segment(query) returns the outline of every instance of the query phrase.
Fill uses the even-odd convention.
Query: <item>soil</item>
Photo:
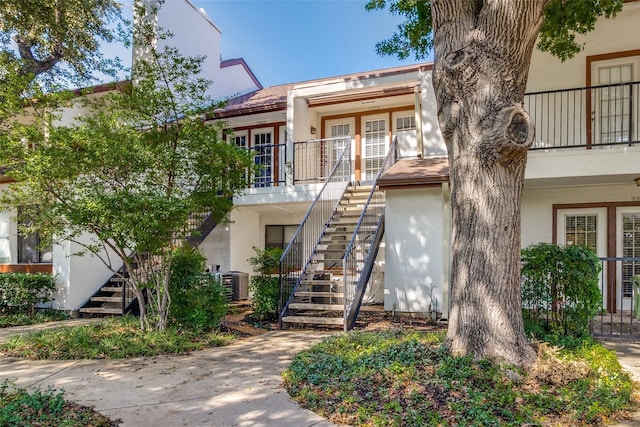
[[[374,307],[361,311],[356,321],[355,330],[378,331],[398,328],[413,329],[425,331],[429,331],[442,330],[446,329],[446,324],[433,322],[429,319],[394,315],[390,313],[383,311],[381,307]],[[239,338],[247,338],[263,334],[269,331],[278,329],[277,322],[259,322],[251,317],[251,309],[247,302],[242,302],[233,305],[228,315],[222,320],[221,325],[223,331],[234,334]],[[309,328],[311,329],[324,330],[341,330],[336,328],[331,329],[323,326]]]

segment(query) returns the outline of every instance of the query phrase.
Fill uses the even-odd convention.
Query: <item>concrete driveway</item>
[[[182,356],[165,356],[120,360],[36,361],[11,358],[0,358],[0,379],[13,379],[20,386],[35,386],[45,389],[49,386],[64,389],[68,399],[90,406],[113,419],[120,418],[123,426],[139,427],[188,426],[253,426],[303,427],[308,426],[328,427],[334,425],[313,412],[301,408],[291,400],[281,385],[281,372],[287,368],[294,353],[313,344],[331,333],[306,331],[274,331],[220,348],[209,349]]]

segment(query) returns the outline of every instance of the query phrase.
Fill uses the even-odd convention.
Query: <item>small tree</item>
[[[88,95],[79,100],[88,112],[77,117],[75,125],[57,126],[54,113],[35,117],[35,124],[12,123],[11,136],[1,140],[0,164],[8,165],[9,175],[17,180],[3,196],[3,201],[13,206],[23,206],[41,235],[55,236],[56,242],[71,241],[82,247],[73,255],[95,254],[115,273],[123,263],[129,273],[121,276],[133,290],[139,302],[141,327],[162,329],[166,327],[170,302],[169,285],[172,257],[176,246],[187,237],[186,224],[192,212],[208,212],[218,221],[225,219],[232,208],[232,197],[246,186],[246,172],[253,162],[247,153],[222,140],[222,123],[206,124],[205,115],[217,105],[204,95],[210,83],[197,77],[204,58],[184,57],[173,47],[157,48],[156,41],[171,36],[154,27],[152,18],[138,21],[134,30],[134,43],[146,46],[145,52],[133,65],[134,83],[118,86],[104,96]],[[139,17],[154,16],[158,9],[141,7],[136,12]]]

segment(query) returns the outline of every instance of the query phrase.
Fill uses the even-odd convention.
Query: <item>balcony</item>
[[[308,184],[323,183],[339,159],[340,155],[351,139],[350,137],[337,137],[339,138],[317,139],[293,143],[293,156],[288,157],[287,144],[263,145],[249,148],[255,163],[260,169],[250,179],[249,188],[261,188],[279,186],[287,184]],[[350,179],[350,173],[343,171],[339,173],[346,181]]]
[[[632,145],[640,142],[640,134],[638,127],[640,120],[640,82],[630,82],[617,84],[529,93],[525,95],[524,106],[535,122],[536,136],[531,150],[559,149],[583,147],[588,149],[624,145]]]
[[[538,153],[548,152],[540,166],[544,171],[541,175],[535,170],[538,165],[527,166],[533,172],[532,179],[554,179],[567,164],[566,155],[575,155],[575,151],[562,153],[562,149],[585,149],[627,147],[640,144],[640,82],[625,83],[528,93],[524,99],[524,106],[531,115],[535,123],[536,135],[531,150]],[[291,144],[263,145],[251,148],[255,163],[263,168],[251,178],[250,188],[274,187],[295,184],[323,183],[350,137],[309,140]],[[620,173],[627,174],[629,168],[619,161],[620,150],[607,150],[609,157],[597,161],[609,169],[598,170],[577,157],[575,163],[591,169],[585,173],[578,165],[576,171],[568,171],[568,175],[607,175],[612,173],[610,165],[617,164]],[[588,152],[584,150],[584,156],[589,156]],[[356,168],[358,164],[352,159]]]

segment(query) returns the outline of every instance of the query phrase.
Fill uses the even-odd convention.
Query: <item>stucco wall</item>
[[[251,247],[259,247],[259,235],[260,222],[259,213],[249,208],[240,207],[233,210],[231,214],[230,235],[230,270],[252,273],[252,268],[247,260],[256,254]]]
[[[52,303],[54,309],[75,310],[81,307],[113,274],[97,256],[87,255],[80,257],[71,255],[83,249],[80,245],[66,241],[59,245],[53,245],[53,273],[57,276],[58,290]],[[123,264],[111,253],[110,257],[116,269]],[[83,239],[88,242],[89,238]]]
[[[220,265],[219,272],[231,271],[230,246],[230,234],[231,224],[217,224],[215,228],[210,233],[199,246],[206,258],[207,266],[213,266],[214,270],[216,265]]]
[[[550,188],[525,188],[522,199],[522,246],[524,247],[537,242],[552,242],[552,227],[553,221],[552,208],[553,204],[589,203],[608,202],[635,202],[640,203],[640,188],[632,184],[623,184],[621,185],[610,185]]]
[[[433,298],[434,310],[442,311],[443,291],[443,275],[444,255],[443,246],[444,206],[442,189],[438,187],[409,190],[391,190],[386,192],[385,243],[385,268],[384,281],[385,285],[384,308],[389,311],[410,312],[427,312]],[[433,297],[429,296],[431,286],[433,286]]]
[[[586,85],[586,56],[637,49],[640,49],[640,2],[625,4],[623,12],[618,14],[614,20],[600,19],[597,23],[594,31],[577,38],[578,43],[584,43],[584,50],[573,58],[563,62],[549,54],[538,51],[534,52],[529,74],[528,92],[564,88],[582,87]]]

